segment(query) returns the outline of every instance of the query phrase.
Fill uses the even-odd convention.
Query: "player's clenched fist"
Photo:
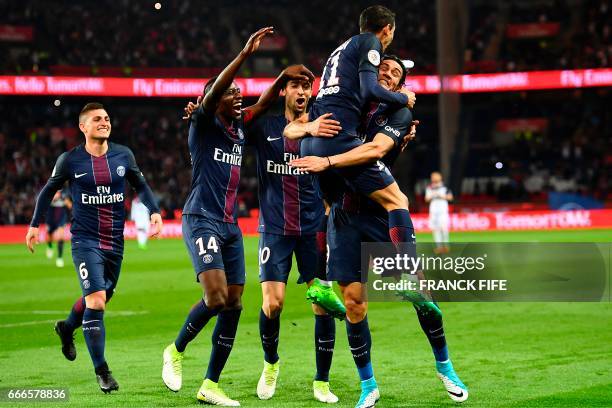
[[[416,94],[408,89],[402,88],[400,91],[400,93],[402,93],[408,96],[408,101],[407,106],[412,109],[414,106],[416,102]]]
[[[242,51],[243,55],[249,56],[258,49],[261,41],[266,35],[274,34],[273,27],[265,27],[260,29],[256,32],[251,35]]]
[[[158,213],[155,213],[151,214],[150,219],[152,227],[150,235],[152,237],[156,237],[161,233],[163,225],[163,222],[160,214]]]
[[[26,235],[26,243],[27,247],[30,251],[30,252],[34,253],[34,245],[38,243],[39,228],[35,227],[29,227],[28,231]]]

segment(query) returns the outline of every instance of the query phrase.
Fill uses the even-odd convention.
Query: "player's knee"
[[[90,309],[99,310],[105,310],[106,302],[106,291],[99,291],[86,296],[85,299],[86,307]]]
[[[227,307],[228,301],[228,296],[226,292],[221,291],[207,296],[205,303],[206,303],[207,308],[214,310],[215,309],[219,310]]]
[[[358,322],[364,319],[367,312],[367,302],[353,298],[349,298],[345,300],[346,313],[349,320],[354,323]]]
[[[269,318],[273,319],[279,316],[281,313],[284,305],[282,300],[275,298],[271,299],[266,299],[263,306],[264,314]]]

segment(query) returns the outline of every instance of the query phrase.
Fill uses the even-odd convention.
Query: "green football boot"
[[[344,320],[346,315],[346,309],[342,302],[331,286],[326,285],[321,283],[319,279],[315,277],[313,284],[307,289],[306,296],[307,300],[315,304],[320,306],[332,316],[340,320]]]

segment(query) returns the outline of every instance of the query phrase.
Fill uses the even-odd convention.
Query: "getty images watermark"
[[[433,244],[417,244],[416,251],[405,248],[398,251],[393,244],[387,243],[362,243],[361,264],[362,282],[366,282],[369,301],[427,300],[446,301],[586,301],[591,302],[610,301],[610,259],[612,251],[612,243],[461,243],[449,245],[450,251],[441,251]]]

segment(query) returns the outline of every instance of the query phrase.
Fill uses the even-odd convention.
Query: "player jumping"
[[[426,188],[425,201],[429,203],[429,225],[433,235],[434,241],[436,245],[435,253],[448,253],[449,249],[448,245],[449,241],[449,226],[450,222],[449,213],[449,207],[448,203],[453,200],[453,193],[444,185],[441,173],[434,171],[431,175],[431,184]]]
[[[392,242],[388,227],[388,215],[379,205],[363,196],[350,192],[345,192],[332,206],[329,225],[328,240],[329,249],[328,272],[329,279],[338,280],[345,297],[348,321],[362,321],[366,319],[367,305],[365,283],[366,273],[361,272],[361,261],[360,246],[361,242]],[[412,113],[406,108],[394,110],[383,104],[373,104],[364,125],[365,139],[364,144],[348,152],[328,157],[307,157],[291,161],[293,166],[312,172],[321,172],[331,167],[338,168],[349,167],[379,160],[390,168],[409,140],[415,137],[417,121],[412,121]],[[430,343],[435,358],[437,374],[445,387],[450,398],[457,402],[464,402],[468,397],[468,390],[456,374],[450,360],[442,323],[442,315],[437,305],[432,302],[413,302],[422,329]],[[406,74],[406,69],[402,61],[394,56],[383,56],[379,70],[379,84],[391,90],[403,86]],[[369,334],[362,349],[368,349]],[[354,297],[354,293],[361,293],[360,297]],[[352,286],[357,290],[346,290]],[[361,365],[367,367],[362,360]],[[356,357],[355,362],[360,365]]]
[[[125,146],[108,142],[111,132],[111,121],[104,107],[98,103],[87,103],[79,114],[79,127],[85,136],[85,143],[63,154],[58,158],[50,178],[38,196],[34,213],[26,238],[27,247],[32,253],[39,234],[38,228],[42,215],[46,212],[55,193],[69,179],[73,205],[72,232],[72,254],[83,296],[76,301],[67,319],[56,323],[55,330],[62,342],[62,352],[67,359],[72,361],[77,357],[74,342],[74,330],[82,325],[84,337],[94,366],[97,380],[102,392],[107,393],[120,388],[112,375],[104,356],[105,346],[105,336],[104,313],[107,302],[111,299],[119,277],[123,255],[124,239],[123,235],[125,214],[124,196],[126,180],[132,185],[150,211],[154,237],[161,232],[162,221],[154,196],[137,165],[132,151]]]
[[[244,251],[242,237],[236,218],[236,201],[244,143],[244,125],[261,115],[277,97],[286,79],[310,80],[299,66],[284,71],[254,105],[243,110],[241,92],[233,80],[240,67],[248,57],[256,51],[263,37],[274,32],[271,27],[261,29],[252,35],[241,52],[221,73],[206,84],[201,105],[191,114],[188,144],[193,165],[192,188],[183,211],[183,237],[191,257],[197,280],[202,288],[204,297],[193,306],[175,341],[164,350],[162,377],[167,387],[173,391],[179,391],[182,385],[182,360],[187,344],[192,341],[212,317],[217,316],[217,321],[212,336],[213,344],[207,372],[197,395],[198,400],[215,405],[228,406],[240,406],[239,402],[228,397],[218,385],[219,377],[232,349],[242,308],[241,299],[245,281]]]

